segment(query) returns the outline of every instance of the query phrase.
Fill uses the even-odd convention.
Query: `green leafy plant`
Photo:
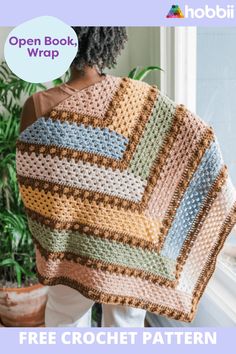
[[[137,66],[129,72],[128,77],[135,80],[144,80],[146,76],[150,73],[154,71],[164,71],[158,66],[151,66],[141,67]]]
[[[7,64],[3,61],[0,65],[0,280],[1,284],[17,284],[18,287],[29,284],[36,281],[35,256],[33,244],[22,202],[19,193],[16,175],[15,157],[16,153],[16,140],[19,134],[20,117],[22,108],[22,102],[29,96],[40,90],[46,89],[45,85],[39,84],[29,83],[19,78],[8,68]],[[55,86],[61,83],[68,76],[68,72],[65,77],[54,80],[52,84]]]

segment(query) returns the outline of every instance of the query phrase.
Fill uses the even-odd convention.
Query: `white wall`
[[[7,37],[9,33],[13,27],[0,27],[0,59],[1,61],[4,57],[4,45]]]

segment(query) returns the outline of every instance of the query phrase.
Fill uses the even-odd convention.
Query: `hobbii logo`
[[[192,8],[187,5],[185,5],[185,18],[194,18],[201,19],[205,17],[209,19],[217,18],[222,19],[234,19],[234,5],[227,5],[227,6],[223,8],[218,5],[215,6],[215,8],[210,7],[206,4],[204,8]]]
[[[205,18],[212,19],[216,18],[221,19],[234,19],[234,14],[235,12],[234,5],[227,5],[226,7],[222,7],[219,5],[214,6],[216,7],[210,7],[207,5],[201,8],[193,8],[186,4],[183,13],[178,5],[172,5],[166,17],[169,18],[188,18],[195,19],[193,18],[200,19]]]

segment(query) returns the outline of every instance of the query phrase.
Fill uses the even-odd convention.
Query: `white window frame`
[[[162,27],[158,30],[160,47],[153,52],[153,62],[159,62],[161,67],[165,71],[161,74],[160,81],[160,89],[176,102],[184,104],[193,112],[196,112],[197,51],[197,27]],[[209,325],[222,326],[234,326],[236,323],[236,276],[219,260],[216,266],[216,270],[206,289],[205,293],[199,307],[198,313],[196,319],[190,326],[205,326]],[[149,314],[147,318],[152,326],[186,326],[186,324]],[[156,35],[153,35],[154,40]]]
[[[197,39],[196,33],[197,33],[196,27],[160,27],[160,65],[164,70],[161,76],[161,83],[160,81],[161,90],[178,103],[185,104],[188,108],[194,112],[196,111],[196,67]]]

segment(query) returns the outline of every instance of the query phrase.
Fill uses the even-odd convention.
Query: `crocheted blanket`
[[[39,118],[20,134],[17,144],[17,176],[23,201],[36,250],[37,270],[39,281],[47,285],[64,284],[77,290],[87,297],[101,303],[128,305],[183,321],[190,321],[194,318],[199,300],[214,270],[217,256],[226,238],[236,221],[236,193],[228,176],[217,141],[211,128],[183,105],[177,105],[154,86],[127,78],[119,78],[107,75],[104,80],[74,93],[56,106],[47,116]]]

